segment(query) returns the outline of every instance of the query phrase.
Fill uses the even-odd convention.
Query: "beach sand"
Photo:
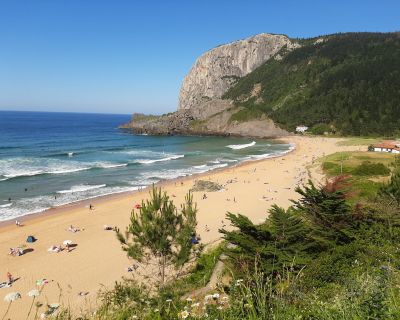
[[[8,270],[17,279],[11,288],[0,288],[0,317],[4,314],[8,304],[3,299],[8,292],[20,292],[23,298],[13,302],[8,316],[12,319],[25,319],[32,301],[27,292],[35,288],[35,280],[44,278],[49,280],[37,301],[44,303],[51,303],[61,301],[62,306],[71,306],[74,310],[94,308],[98,289],[102,286],[110,287],[123,276],[132,277],[125,268],[133,263],[121,249],[114,232],[103,230],[103,225],[116,226],[123,230],[128,225],[131,210],[135,204],[148,197],[149,188],[142,191],[93,200],[94,210],[89,210],[87,202],[76,204],[65,208],[55,209],[23,219],[24,226],[18,227],[13,224],[3,224],[0,228],[0,282],[5,281]],[[273,203],[286,208],[291,204],[289,199],[297,199],[294,188],[301,178],[304,182],[311,176],[314,181],[321,182],[324,178],[317,164],[313,160],[328,154],[345,150],[361,150],[358,146],[337,146],[335,138],[289,136],[285,140],[296,145],[296,150],[281,157],[245,163],[238,166],[182,179],[162,183],[163,189],[170,195],[178,207],[196,179],[209,180],[225,185],[225,191],[207,193],[207,199],[202,200],[203,192],[194,192],[194,198],[198,206],[198,232],[205,244],[221,239],[218,230],[226,222],[225,215],[227,211],[244,214],[256,223],[261,223],[268,216],[267,211]],[[59,245],[68,238],[78,245],[70,252],[50,253],[46,250],[52,245]],[[18,257],[8,256],[9,248],[24,244],[34,250]],[[39,240],[29,245],[25,241],[28,235],[33,235]],[[70,225],[85,229],[73,234],[67,230]],[[78,292],[88,292],[87,296],[79,296]],[[210,229],[207,233],[206,226]]]

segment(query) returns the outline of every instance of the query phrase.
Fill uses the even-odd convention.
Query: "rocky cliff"
[[[195,108],[212,99],[219,98],[240,78],[248,74],[265,62],[277,53],[281,48],[285,46],[289,49],[296,47],[296,43],[291,41],[287,36],[262,33],[243,40],[237,41],[217,47],[208,51],[199,57],[190,71],[184,78],[180,92],[178,110]]]
[[[210,50],[200,56],[184,79],[181,87],[177,112],[159,117],[138,115],[134,115],[131,122],[122,127],[128,128],[138,133],[155,134],[202,134],[231,135],[261,137],[275,137],[287,133],[275,125],[271,120],[265,118],[254,120],[251,124],[231,121],[231,116],[240,110],[229,100],[221,100],[222,95],[239,80],[273,57],[277,58],[277,54],[284,46],[290,51],[300,45],[283,35],[277,35],[262,33],[246,39],[223,45]]]

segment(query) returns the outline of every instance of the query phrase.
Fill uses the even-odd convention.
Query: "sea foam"
[[[225,146],[234,150],[237,150],[246,148],[254,146],[257,143],[254,141],[250,142],[252,143],[245,144],[231,145],[230,145]]]
[[[71,193],[82,192],[90,190],[95,189],[106,187],[106,184],[103,184],[99,185],[77,185],[70,188],[71,189],[57,191],[57,193],[63,194],[67,193]]]
[[[184,157],[184,155],[173,155],[171,156],[159,159],[140,159],[135,161],[136,163],[145,164],[150,164],[158,162],[162,162],[167,161],[179,159]]]

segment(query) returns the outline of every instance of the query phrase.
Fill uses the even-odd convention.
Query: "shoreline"
[[[84,202],[54,209],[35,215],[30,215],[25,218],[23,227],[17,227],[11,222],[0,227],[0,254],[1,264],[0,283],[7,272],[20,279],[9,288],[0,288],[0,294],[6,295],[11,292],[20,292],[23,298],[14,303],[10,312],[11,318],[22,319],[29,308],[31,300],[26,297],[26,293],[36,287],[36,279],[49,279],[39,301],[58,302],[65,306],[70,306],[75,313],[81,310],[92,310],[98,303],[98,289],[103,288],[112,288],[116,282],[125,277],[142,280],[133,273],[128,273],[125,269],[134,262],[127,257],[113,231],[104,231],[104,225],[116,227],[123,231],[130,224],[130,213],[136,203],[149,199],[148,189],[102,197],[90,201],[94,206],[94,211],[84,206],[90,202]],[[279,157],[247,161],[230,166],[194,175],[163,181],[156,184],[168,194],[178,209],[183,202],[188,191],[198,179],[208,180],[223,185],[224,189],[217,192],[193,192],[193,199],[197,205],[197,231],[205,245],[220,240],[221,236],[218,230],[226,225],[226,229],[232,228],[226,218],[226,212],[241,213],[257,224],[264,222],[273,203],[285,209],[292,204],[290,199],[297,199],[299,195],[295,191],[296,185],[305,183],[309,178],[310,173],[314,182],[321,182],[325,178],[318,163],[313,160],[334,152],[358,150],[357,146],[337,146],[335,143],[343,139],[328,139],[320,137],[291,136],[284,140],[295,144],[296,148]],[[77,245],[71,252],[49,253],[47,248],[63,243],[67,238]],[[30,251],[18,257],[8,255],[9,248],[25,245]],[[26,243],[27,235],[32,235],[38,240],[33,243]],[[82,231],[74,233],[67,231],[70,224]],[[0,315],[7,307],[7,303],[0,301]],[[89,292],[83,298],[78,292]],[[203,200],[204,193],[208,196]],[[63,293],[60,299],[60,289]]]
[[[125,197],[131,195],[136,195],[148,190],[153,185],[148,185],[141,188],[141,189],[97,196],[91,198],[79,200],[77,201],[46,209],[42,211],[25,214],[14,218],[0,221],[0,233],[4,227],[5,228],[16,225],[15,224],[16,219],[22,223],[38,220],[42,220],[57,214],[63,214],[67,211],[83,207],[81,206],[87,207],[92,203],[96,208],[96,205],[111,200]],[[277,139],[264,139],[267,140],[273,140],[286,144],[291,145],[288,150],[280,154],[270,156],[260,159],[248,159],[232,165],[200,173],[196,173],[185,176],[162,180],[154,184],[155,186],[160,187],[174,183],[188,180],[194,177],[201,177],[211,173],[222,172],[234,168],[238,168],[250,163],[255,163],[271,159],[282,157],[296,150],[296,144],[287,140],[291,137],[296,137],[294,134]]]

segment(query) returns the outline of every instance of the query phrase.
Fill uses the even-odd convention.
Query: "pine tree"
[[[258,257],[265,272],[281,271],[283,266],[302,267],[310,258],[304,253],[312,248],[312,242],[308,236],[309,229],[302,220],[292,208],[285,210],[275,205],[270,210],[270,215],[266,221],[259,225],[255,225],[246,217],[242,215],[227,214],[227,219],[239,230],[232,231],[220,230],[226,240],[230,243],[235,245],[233,249],[228,250],[227,254],[236,260],[246,261],[250,266],[254,261],[254,257]]]
[[[346,201],[346,193],[342,186],[343,182],[343,178],[336,178],[333,182],[327,183],[326,187],[316,188],[314,184],[310,181],[303,189],[299,187],[295,191],[302,196],[298,201],[292,201],[295,209],[299,211],[302,216],[308,221],[312,230],[311,237],[320,244],[322,250],[333,245],[338,245],[348,243],[353,240],[352,225],[354,221],[351,208]]]
[[[391,200],[389,202],[394,203],[398,206],[400,206],[400,171],[398,171],[393,174],[389,183],[381,187],[379,191],[379,195],[382,196],[386,197]]]
[[[147,270],[150,270],[153,263],[158,267],[158,279],[157,283],[162,286],[165,282],[167,277],[166,272],[169,267],[173,267],[178,268],[183,266],[190,258],[193,251],[193,247],[191,241],[191,237],[195,232],[197,222],[196,218],[197,208],[193,202],[193,198],[190,192],[186,195],[184,204],[182,205],[179,213],[173,202],[166,193],[153,186],[150,196],[150,200],[142,201],[141,208],[137,211],[133,210],[131,214],[130,223],[124,235],[117,229],[117,237],[122,245],[122,249],[127,252],[127,255],[140,263],[143,263]]]
[[[284,263],[289,264],[294,262],[298,265],[304,265],[308,260],[308,252],[312,251],[313,241],[308,236],[310,229],[295,210],[291,207],[286,210],[274,204],[269,211],[270,213],[269,220],[271,224],[271,231],[276,244],[276,248],[278,249],[280,263]]]

